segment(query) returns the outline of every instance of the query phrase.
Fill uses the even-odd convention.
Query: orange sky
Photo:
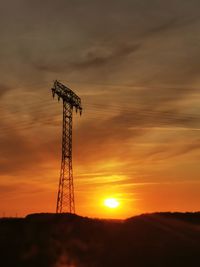
[[[199,131],[200,127],[200,118],[199,38],[200,22],[198,16],[200,4],[196,1],[150,1],[113,1],[90,1],[62,2],[49,1],[49,5],[36,1],[17,0],[11,5],[8,1],[2,4],[0,20],[0,30],[1,34],[0,49],[1,60],[0,65],[0,195],[0,216],[21,216],[35,212],[55,212],[61,153],[61,139],[62,109],[61,104],[53,100],[50,90],[54,80],[58,79],[71,88],[81,97],[83,104],[83,117],[74,116],[73,147],[73,162],[76,204],[77,214],[95,217],[125,218],[139,213],[159,211],[199,211],[200,195],[200,167],[199,163],[200,149]],[[106,197],[116,197],[121,203],[117,210],[110,210],[101,205]],[[56,9],[60,15],[54,17]]]

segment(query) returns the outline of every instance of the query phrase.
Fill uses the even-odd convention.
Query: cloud
[[[30,136],[25,136],[23,130],[18,130],[16,124],[5,122],[4,124],[7,128],[1,131],[0,140],[0,174],[13,175],[17,175],[25,173],[31,173],[31,171],[35,170],[37,164],[41,163],[41,157],[39,145],[37,140],[33,140]],[[3,124],[1,121],[1,125],[3,129]]]
[[[80,1],[71,2],[67,1],[48,1],[48,6],[40,1],[16,1],[15,5],[10,8],[9,1],[3,4],[4,15],[0,17],[2,35],[1,50],[2,62],[0,70],[4,72],[12,71],[13,78],[24,80],[40,80],[47,75],[51,79],[56,79],[52,76],[67,75],[68,79],[73,78],[77,80],[86,79],[90,81],[115,80],[119,77],[124,80],[130,79],[140,82],[150,82],[169,81],[173,79],[173,71],[179,83],[189,77],[188,73],[197,75],[198,65],[198,55],[192,58],[191,62],[187,65],[188,59],[182,58],[182,54],[191,55],[191,50],[196,55],[199,49],[194,49],[196,41],[188,35],[191,30],[192,36],[198,36],[198,26],[187,30],[187,26],[197,20],[199,2],[193,1],[174,1],[170,4],[162,1],[151,1],[151,5],[147,0],[141,2],[135,1],[107,1],[84,1],[84,3]],[[176,65],[180,61],[182,72],[179,76],[180,66]],[[55,10],[59,11],[59,16],[54,16]],[[164,58],[163,49],[167,59]],[[175,53],[172,53],[172,46]]]
[[[106,113],[99,118],[88,118],[87,110],[83,114],[84,123],[77,123],[78,129],[74,129],[74,153],[76,162],[81,165],[99,162],[107,159],[110,160],[114,159],[127,161],[131,158],[137,160],[132,148],[142,137],[144,141],[155,127],[176,127],[199,128],[199,122],[198,116],[184,114],[177,104],[195,91],[185,88],[181,89],[173,88],[166,89],[165,88],[149,88],[140,88],[133,92],[131,88],[119,90],[113,93],[112,89],[109,93],[106,91],[100,95],[95,95],[89,100],[92,102],[102,103],[102,109]],[[18,121],[15,119],[13,124],[8,124],[12,121],[1,121],[1,125],[7,127],[7,133],[2,135],[0,141],[1,150],[0,155],[0,170],[2,174],[24,173],[35,166],[44,170],[42,165],[48,162],[60,162],[61,120],[60,108],[56,111],[60,116],[58,121],[54,113],[54,102],[51,106],[44,104],[42,100],[40,105],[36,103],[26,107],[27,99],[31,99],[33,93],[29,92],[30,95],[27,95],[23,106],[24,110],[20,112],[17,105],[15,114],[19,117],[19,126],[20,124],[20,118],[28,114],[26,118],[29,128],[32,127],[33,133],[36,128],[40,129],[33,138],[31,131],[25,136],[23,129],[18,129]],[[124,104],[118,104],[118,107],[113,114],[112,102],[120,102]],[[129,107],[127,108],[123,98],[126,95]],[[133,105],[134,101],[139,102],[138,105]],[[40,106],[45,106],[44,111]]]
[[[72,66],[75,70],[77,68],[81,70],[81,69],[97,67],[107,64],[113,63],[113,61],[119,61],[140,49],[140,45],[138,44],[125,44],[115,48],[106,55],[98,55],[98,51],[89,52],[86,56],[86,60],[82,62],[74,63],[73,62]]]
[[[182,15],[178,15],[174,16],[172,13],[171,18],[169,17],[163,21],[159,21],[161,22],[155,26],[152,26],[148,29],[145,32],[142,36],[143,37],[147,37],[147,38],[159,35],[163,36],[164,35],[168,32],[172,31],[173,32],[177,30],[177,29],[181,30],[179,29],[186,27],[199,21],[199,16],[197,15],[186,17]]]
[[[31,193],[36,194],[43,190],[36,184],[32,184],[32,186],[29,185],[31,184],[27,182],[27,183],[22,182],[16,183],[16,181],[12,182],[14,183],[1,184],[0,185],[0,192],[1,196],[10,194],[8,195],[14,194],[20,191],[26,193],[28,192],[29,194]],[[5,183],[5,181],[3,182]]]
[[[148,159],[148,158],[154,160],[152,161],[157,161],[171,159],[171,158],[183,156],[190,153],[197,152],[200,150],[200,139],[195,139],[197,140],[193,140],[192,143],[188,143],[188,141],[186,141],[183,143],[177,143],[176,145],[172,143],[173,144],[163,145],[158,146],[154,149],[153,149],[147,153],[146,154],[145,158]]]
[[[85,52],[81,59],[78,61],[71,62],[67,60],[62,60],[58,62],[54,61],[53,63],[51,62],[34,62],[33,64],[34,66],[37,70],[46,71],[58,72],[62,70],[66,70],[69,72],[78,71],[82,71],[90,69],[96,69],[104,66],[110,64],[118,63],[119,64],[121,60],[123,60],[131,54],[135,53],[139,48],[140,50],[140,44],[127,44],[125,43],[118,46],[114,45],[113,47],[103,47],[106,45],[104,44],[103,43],[101,47],[100,43],[97,48],[92,47],[86,51]]]
[[[10,87],[3,84],[0,84],[0,99],[8,92],[12,89]]]
[[[175,26],[180,26],[179,23],[180,20],[179,20],[175,17],[171,19],[169,19],[165,22],[153,27],[148,29],[143,36],[143,37],[147,37],[151,36],[155,34],[165,34],[165,32],[173,29],[177,27]]]
[[[135,110],[134,109],[122,112],[108,119],[105,119],[101,121],[95,120],[86,122],[83,126],[78,128],[77,132],[75,132],[75,137],[77,144],[75,148],[76,159],[83,163],[87,162],[98,160],[100,161],[104,158],[117,158],[119,159],[127,155],[134,157],[131,151],[132,147],[130,144],[137,143],[142,137],[144,141],[147,136],[157,127],[179,127],[194,128],[200,127],[200,123],[199,118],[188,116],[176,110],[172,111],[157,111],[152,109],[144,110],[142,108]],[[85,153],[87,153],[87,157],[83,157]]]

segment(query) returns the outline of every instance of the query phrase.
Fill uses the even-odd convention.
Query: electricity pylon
[[[76,112],[79,111],[81,116],[82,111],[81,100],[73,91],[56,80],[52,89],[52,94],[54,99],[55,93],[58,97],[58,102],[61,98],[63,102],[63,120],[62,143],[62,155],[60,175],[58,191],[57,200],[56,213],[60,213],[64,212],[75,213],[75,209],[74,188],[73,180],[72,157],[72,122],[73,108],[75,108]]]

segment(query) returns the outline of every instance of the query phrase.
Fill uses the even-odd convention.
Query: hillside
[[[5,219],[0,219],[0,238],[1,266],[40,267],[68,267],[125,267],[129,266],[144,267],[188,266],[186,267],[200,266],[200,213],[156,213],[137,216],[123,221],[111,220],[103,220],[91,219],[68,214],[34,214],[30,215],[25,218]]]

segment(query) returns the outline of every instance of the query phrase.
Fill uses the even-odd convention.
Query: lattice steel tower
[[[55,93],[58,97],[58,102],[61,98],[63,102],[63,121],[62,144],[62,155],[60,175],[58,191],[57,200],[56,213],[60,213],[64,212],[75,213],[75,209],[74,188],[73,180],[72,157],[72,122],[73,108],[75,108],[76,112],[79,111],[81,116],[82,111],[81,100],[73,91],[56,80],[52,89],[52,94],[54,99]]]

